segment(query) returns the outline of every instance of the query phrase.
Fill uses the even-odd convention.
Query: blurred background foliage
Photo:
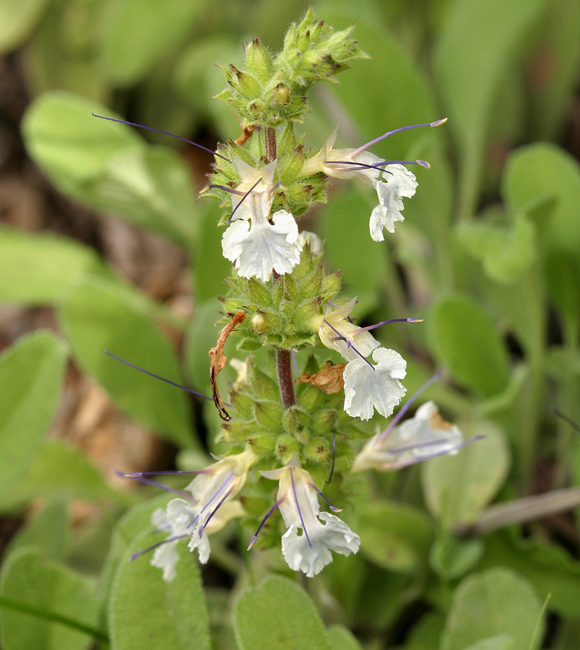
[[[343,269],[344,291],[359,298],[356,316],[363,324],[408,316],[426,319],[423,325],[392,325],[378,336],[408,359],[409,395],[439,366],[446,376],[426,393],[466,433],[487,436],[455,457],[437,459],[399,473],[351,479],[344,517],[363,539],[359,557],[338,558],[304,590],[281,576],[285,571],[278,549],[239,555],[249,531],[227,528],[213,542],[211,563],[201,571],[188,561],[176,581],[166,586],[145,560],[128,564],[130,553],[147,545],[150,512],[167,498],[127,487],[112,471],[201,467],[221,425],[214,408],[105,357],[104,348],[167,378],[209,393],[207,350],[216,343],[219,297],[230,265],[222,258],[216,205],[195,200],[212,157],[169,137],[95,119],[90,113],[119,117],[187,137],[208,147],[240,134],[238,122],[226,105],[210,99],[225,86],[217,63],[242,63],[242,43],[255,36],[276,52],[289,22],[301,19],[309,2],[258,0],[0,0],[0,347],[0,542],[5,548],[0,583],[0,642],[4,650],[88,648],[91,643],[118,648],[207,648],[229,648],[287,648],[291,638],[305,648],[402,648],[409,650],[580,648],[580,538],[574,509],[580,506],[580,207],[580,5],[577,0],[322,0],[312,3],[317,16],[341,30],[355,21],[358,44],[373,57],[340,76],[340,86],[316,87],[304,125],[307,146],[316,150],[340,120],[342,146],[357,146],[393,128],[449,117],[446,127],[401,133],[375,146],[374,152],[389,159],[427,159],[432,169],[417,168],[418,194],[405,204],[405,222],[381,245],[367,235],[372,193],[335,183],[328,204],[301,218],[301,226],[323,236],[328,269]]]

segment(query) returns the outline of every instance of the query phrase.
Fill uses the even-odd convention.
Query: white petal
[[[406,375],[406,362],[398,352],[384,348],[378,348],[373,353],[373,358],[377,364],[374,368],[361,358],[349,362],[344,370],[345,392],[345,403],[344,408],[349,415],[367,420],[372,417],[374,408],[385,417],[389,417],[407,390],[398,381]]]
[[[256,215],[251,222],[239,220],[231,224],[224,234],[222,240],[222,245],[224,256],[235,264],[240,276],[247,278],[254,277],[266,281],[271,277],[273,269],[280,274],[290,273],[295,265],[299,262],[301,249],[298,239],[298,227],[292,215],[283,210],[273,214],[273,225]]]
[[[204,531],[200,539],[199,528],[195,528],[189,543],[188,547],[192,553],[196,548],[198,551],[200,563],[205,564],[207,563],[210,555],[210,545],[208,536]]]
[[[155,551],[151,560],[150,564],[155,567],[163,570],[163,581],[170,582],[175,579],[176,574],[175,567],[179,559],[179,555],[177,551],[177,541],[173,541],[158,547]]]
[[[396,164],[387,166],[383,177],[385,180],[377,183],[376,188],[380,204],[374,208],[370,220],[370,227],[371,237],[376,241],[384,241],[383,228],[392,233],[395,229],[395,222],[405,220],[401,212],[404,208],[402,197],[410,198],[414,195],[418,184],[414,175],[402,165]]]
[[[317,257],[319,255],[323,252],[323,248],[322,241],[316,233],[307,231],[300,232],[297,240],[301,247],[303,248],[306,243],[308,242],[310,246],[310,251],[313,257]]]

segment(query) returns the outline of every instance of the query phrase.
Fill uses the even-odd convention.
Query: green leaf
[[[268,648],[268,650],[293,650],[298,647],[307,650],[331,650],[331,646],[322,622],[308,595],[294,581],[274,575],[266,579],[260,586],[246,589],[241,595],[234,608],[233,620],[237,644],[240,650],[255,650],[255,648]]]
[[[503,568],[495,568],[467,578],[455,590],[441,645],[441,650],[463,650],[478,641],[502,634],[512,636],[514,643],[513,650],[532,650],[538,647],[542,637],[541,633],[534,645],[530,646],[531,637],[541,613],[542,606],[532,586],[523,578],[514,572]],[[506,647],[499,644],[498,648]]]
[[[576,618],[580,617],[580,563],[572,558],[564,549],[536,538],[521,539],[509,530],[502,530],[487,536],[485,554],[479,567],[484,569],[500,566],[508,567],[522,575],[535,587],[541,599],[551,593],[550,609],[565,617]]]
[[[441,614],[435,613],[430,613],[423,616],[415,626],[410,631],[409,636],[409,640],[404,647],[404,650],[440,650],[440,638],[444,628],[445,620]]]
[[[36,549],[22,548],[9,557],[2,571],[0,593],[2,598],[21,603],[48,616],[54,614],[87,627],[96,629],[97,619],[97,606],[93,582],[63,566],[42,557]],[[85,650],[91,638],[91,634],[60,622],[53,622],[39,616],[9,609],[5,603],[0,603],[0,637],[4,650],[28,650],[32,648],[46,650]]]
[[[0,301],[39,305],[51,304],[56,301],[66,289],[88,273],[104,273],[104,266],[96,253],[91,249],[71,239],[57,236],[51,233],[27,233],[9,228],[0,228],[0,246],[2,250],[2,273],[0,277]]]
[[[354,527],[361,538],[361,551],[375,563],[388,570],[402,572],[413,572],[426,565],[430,546],[434,537],[433,527],[428,517],[421,511],[411,506],[393,502],[384,501],[366,504],[357,510],[357,519]]]
[[[481,178],[481,167],[494,94],[507,70],[515,59],[532,24],[543,8],[544,0],[459,0],[451,5],[445,20],[435,54],[435,66],[440,88],[449,119],[449,127],[455,135],[461,156],[459,213],[461,217],[469,218],[473,213],[477,200]]]
[[[507,350],[494,325],[487,315],[475,301],[468,297],[460,294],[453,294],[440,298],[434,305],[430,316],[427,320],[430,336],[438,356],[453,378],[487,397],[494,395],[502,391],[508,383],[510,366]]]
[[[38,553],[51,560],[62,561],[65,557],[70,544],[68,525],[68,513],[67,502],[61,499],[57,499],[49,503],[38,512],[22,527],[10,541],[6,556],[21,548],[27,547],[36,549]]]
[[[67,355],[67,351],[63,343],[51,333],[41,332],[21,339],[0,357],[0,428],[0,494],[13,489],[14,482],[19,479],[35,459],[43,445],[46,432],[51,422],[58,403]]]
[[[174,151],[160,147],[149,147],[128,126],[95,118],[90,113],[111,116],[111,111],[105,107],[73,95],[61,92],[51,92],[44,95],[30,106],[23,120],[23,136],[29,153],[60,191],[72,198],[92,207],[118,215],[133,223],[148,228],[189,246],[195,237],[195,209],[190,173],[185,165]]]
[[[443,532],[431,547],[429,557],[431,568],[440,576],[447,580],[454,580],[459,578],[466,574],[478,563],[482,556],[484,551],[484,545],[482,541],[478,539],[468,540],[462,540]]]
[[[208,617],[197,560],[193,556],[184,542],[177,546],[180,557],[176,578],[171,582],[163,582],[161,570],[150,565],[147,557],[139,557],[133,561],[129,561],[132,554],[151,545],[151,534],[147,530],[134,539],[120,563],[114,579],[109,608],[109,623],[113,650],[141,650],[146,647],[150,650],[209,650],[210,646]],[[154,541],[161,541],[166,535],[156,536]]]
[[[528,78],[528,83],[531,93],[528,101],[532,109],[533,125],[537,140],[550,140],[555,139],[567,118],[568,109],[577,81],[578,65],[580,61],[580,6],[576,0],[555,0],[547,4],[542,18],[541,33],[532,53],[531,73]]]
[[[336,624],[330,626],[328,629],[328,635],[332,649],[333,650],[361,650],[361,646],[349,629],[341,625]]]
[[[375,302],[379,288],[383,285],[386,272],[385,247],[371,239],[369,231],[369,221],[372,210],[372,206],[354,186],[334,197],[333,201],[323,209],[322,218],[321,235],[325,242],[325,253],[332,268],[342,270],[346,286],[360,298],[364,297]]]
[[[201,15],[207,4],[207,0],[198,0],[184,3],[180,0],[165,0],[162,9],[156,0],[117,0],[112,5],[107,28],[104,32],[101,54],[101,62],[106,74],[114,84],[121,85],[133,84],[143,78],[159,59],[176,48],[184,39],[194,23]]]
[[[501,634],[496,636],[481,640],[469,646],[466,650],[514,650],[514,638],[506,634]]]
[[[81,452],[70,445],[56,440],[47,440],[40,452],[21,478],[11,487],[10,491],[0,497],[0,512],[8,512],[39,498],[73,497],[81,499],[102,501],[108,499],[124,504],[131,502],[130,498],[107,485],[101,473]]]
[[[95,278],[89,278],[72,289],[62,304],[59,314],[61,322],[77,358],[83,369],[105,387],[115,402],[128,413],[173,441],[183,446],[194,445],[192,434],[188,400],[183,391],[128,367],[105,354],[105,350],[160,376],[182,384],[178,363],[173,350],[167,340],[136,305],[127,302],[125,292],[112,285]]]
[[[453,456],[448,455],[434,458],[422,464],[421,475],[424,497],[430,512],[444,522],[447,527],[452,528],[459,525],[468,525],[475,522],[483,509],[493,498],[505,480],[510,467],[510,457],[503,433],[492,422],[477,421],[460,426],[466,440],[476,435],[485,435],[483,439],[477,441],[463,449]]]
[[[459,224],[456,232],[459,242],[470,255],[482,262],[485,273],[492,279],[501,283],[514,283],[532,265],[536,257],[536,231],[533,223],[522,214],[517,215],[506,228],[505,217],[501,211],[488,210],[483,218],[475,222],[463,223]],[[505,222],[501,225],[493,222],[497,220]]]
[[[48,0],[23,0],[19,2],[13,2],[10,0],[0,0],[0,53],[8,52],[16,47],[27,38],[34,28]]]

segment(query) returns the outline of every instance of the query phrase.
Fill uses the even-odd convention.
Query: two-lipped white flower
[[[355,472],[372,468],[382,471],[393,470],[423,461],[444,454],[455,454],[464,445],[462,433],[457,426],[447,422],[442,419],[434,402],[430,401],[419,407],[414,417],[407,420],[397,426],[389,426],[384,432],[378,433],[369,441],[355,459],[351,471]]]
[[[304,572],[308,577],[313,577],[332,561],[331,550],[346,556],[358,552],[360,545],[360,537],[350,529],[348,525],[331,513],[321,512],[318,500],[319,493],[310,474],[302,468],[295,455],[288,464],[276,470],[259,472],[266,478],[279,481],[279,489],[277,495],[277,504],[288,529],[282,538],[282,552],[291,569]],[[331,506],[335,511],[339,510]]]
[[[372,356],[376,366],[364,359],[358,358],[351,361],[346,365],[344,373],[345,411],[352,417],[358,417],[365,421],[373,416],[375,408],[383,417],[389,417],[406,392],[400,381],[406,374],[406,362],[400,354],[393,350],[380,347],[374,350]]]
[[[241,453],[224,458],[202,470],[185,489],[192,494],[192,500],[172,499],[168,504],[166,510],[158,509],[153,513],[152,524],[159,530],[167,530],[169,534],[165,542],[158,545],[151,561],[152,565],[163,570],[163,580],[172,581],[175,576],[175,566],[179,558],[176,547],[178,540],[189,537],[188,547],[191,551],[198,549],[200,563],[207,563],[210,553],[208,534],[220,530],[230,519],[242,516],[244,512],[239,501],[232,501],[244,485],[249,470],[258,458],[250,449]]]
[[[274,270],[279,274],[290,273],[295,265],[299,262],[302,246],[299,240],[298,226],[293,216],[285,210],[278,211],[270,217],[274,194],[273,176],[275,171],[276,160],[257,170],[235,156],[232,161],[241,178],[236,194],[232,194],[233,222],[225,232],[222,239],[222,248],[224,256],[234,264],[240,276],[247,278],[255,277],[267,282]]]

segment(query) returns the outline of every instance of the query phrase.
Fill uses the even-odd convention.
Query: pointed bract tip
[[[447,122],[448,118],[446,117],[439,120],[435,121],[430,124],[431,127],[436,127],[441,125]]]
[[[416,162],[419,165],[424,167],[425,168],[430,169],[430,164],[426,161],[421,159],[417,159]]]

